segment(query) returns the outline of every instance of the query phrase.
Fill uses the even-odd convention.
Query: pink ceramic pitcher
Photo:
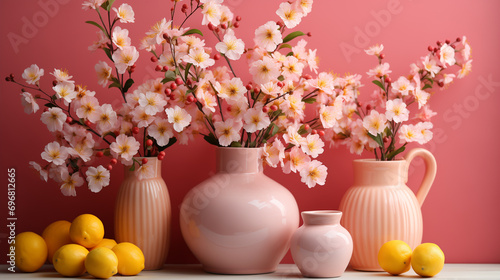
[[[340,202],[340,209],[344,214],[341,224],[350,232],[353,240],[354,249],[350,264],[355,270],[375,271],[381,271],[377,258],[379,249],[385,242],[396,239],[404,241],[414,248],[421,243],[423,231],[422,214],[420,209],[434,180],[437,168],[435,159],[429,151],[421,148],[416,148],[407,153],[404,160],[385,161],[365,160],[354,160],[353,164],[354,172],[354,179],[353,186],[346,193]],[[426,173],[416,196],[406,185],[408,177],[408,169],[411,162],[416,156],[424,158]]]

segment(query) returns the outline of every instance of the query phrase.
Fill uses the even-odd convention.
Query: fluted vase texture
[[[262,169],[260,148],[217,148],[217,170],[216,174],[196,186],[187,194],[182,203],[180,213],[180,224],[183,237],[191,251],[201,263],[205,271],[214,273],[227,274],[256,274],[273,272],[288,250],[290,238],[299,225],[299,213],[297,204],[293,196],[287,189],[264,174]]]
[[[435,159],[429,151],[417,147],[406,154],[405,159],[392,161],[354,160],[353,164],[354,178],[353,186],[347,190],[340,204],[340,209],[344,214],[341,224],[350,232],[354,245],[353,255],[350,263],[353,269],[367,271],[383,271],[378,264],[377,254],[380,248],[385,242],[392,240],[401,240],[407,243],[413,249],[422,242],[423,227],[421,207],[434,180],[437,168]],[[416,195],[406,185],[408,177],[408,169],[411,161],[417,156],[423,158],[426,166],[425,176]]]
[[[125,178],[120,187],[116,202],[115,215],[115,237],[117,242],[130,242],[138,246],[144,254],[145,258],[145,270],[152,270],[161,269],[165,262],[169,249],[171,214],[171,206],[169,194],[165,182],[162,178],[161,171],[161,161],[154,157],[148,157],[148,163],[152,166],[154,173],[153,178],[139,180],[137,171],[128,171],[129,167],[125,167]],[[137,158],[140,162],[143,158]]]

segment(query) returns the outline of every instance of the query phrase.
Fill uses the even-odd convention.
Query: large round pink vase
[[[401,240],[408,243],[410,247],[414,248],[421,243],[423,231],[422,214],[420,209],[436,175],[436,162],[432,154],[423,148],[416,148],[407,153],[404,160],[385,161],[365,160],[353,160],[354,176],[353,186],[348,189],[341,201],[340,209],[344,214],[341,224],[350,232],[354,245],[353,255],[350,262],[353,269],[367,271],[382,271],[377,258],[379,250],[384,243],[391,240]],[[409,165],[415,156],[423,157],[426,167],[426,173],[416,196],[406,185]]]
[[[338,277],[342,275],[349,263],[353,249],[353,241],[348,231],[339,224],[343,213],[339,211],[333,211],[326,210],[322,211],[306,211],[302,212],[303,224],[294,234],[291,241],[291,251],[293,259],[304,277]]]
[[[115,237],[117,242],[130,242],[138,246],[143,252],[145,259],[145,270],[152,270],[161,269],[165,262],[169,248],[171,213],[171,207],[169,195],[166,185],[161,175],[161,161],[154,157],[148,157],[148,168],[152,168],[153,174],[153,178],[143,179],[138,178],[138,171],[128,171],[129,167],[125,167],[125,179],[122,183],[117,197],[115,211]],[[140,161],[143,158],[136,158]]]
[[[191,251],[201,263],[205,271],[214,273],[227,274],[256,274],[273,272],[288,250],[290,238],[299,225],[299,213],[297,204],[292,194],[284,187],[263,174],[260,156],[261,148],[217,148],[217,171],[215,175],[196,186],[185,197],[180,210],[180,224],[183,237]]]

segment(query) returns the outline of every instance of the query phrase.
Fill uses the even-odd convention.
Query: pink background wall
[[[438,176],[422,208],[424,220],[424,242],[436,242],[445,252],[447,262],[500,262],[500,165],[498,161],[500,154],[500,109],[500,32],[500,1],[432,1],[388,0],[384,1],[315,1],[312,12],[297,29],[314,33],[307,46],[318,49],[321,71],[347,72],[364,74],[376,61],[362,53],[362,49],[376,43],[384,43],[387,60],[395,75],[407,75],[410,64],[425,54],[428,45],[436,41],[466,35],[472,44],[473,72],[466,78],[458,81],[443,92],[438,91],[431,101],[432,109],[439,113],[434,119],[435,139],[425,147],[434,153],[438,163]],[[10,1],[0,3],[1,38],[0,67],[1,114],[0,161],[1,186],[0,199],[0,223],[6,223],[7,205],[7,168],[16,168],[16,200],[17,232],[30,231],[41,233],[46,225],[58,219],[70,220],[82,213],[94,213],[104,221],[107,237],[112,237],[114,200],[123,172],[117,167],[112,173],[112,184],[96,195],[81,187],[77,197],[64,197],[54,182],[44,183],[28,166],[29,160],[40,160],[40,153],[52,137],[37,116],[25,114],[20,103],[19,88],[2,80],[11,72],[19,79],[23,70],[34,62],[46,70],[44,85],[48,86],[53,68],[66,68],[78,83],[83,83],[97,92],[99,99],[109,101],[120,96],[116,90],[103,90],[95,78],[94,66],[97,61],[106,59],[104,52],[88,53],[87,48],[95,39],[96,28],[83,22],[97,19],[94,12],[81,10],[81,1],[47,0]],[[168,149],[163,171],[170,192],[173,208],[173,231],[168,263],[192,263],[197,261],[186,247],[178,227],[179,205],[188,190],[214,172],[214,148],[200,139],[187,147],[178,145]],[[343,148],[327,150],[320,158],[329,168],[328,184],[309,189],[301,183],[298,174],[286,176],[279,170],[266,170],[267,174],[287,187],[295,196],[301,210],[337,209],[342,196],[352,181],[351,160],[357,158]],[[225,2],[243,19],[236,35],[251,43],[255,28],[269,20],[277,20],[276,11],[280,1],[230,0]],[[171,1],[127,0],[135,9],[136,24],[124,26],[130,30],[133,44],[137,45],[146,30],[157,20],[168,15]],[[135,77],[137,83],[155,74],[147,53],[142,51]],[[421,162],[415,162],[409,185],[415,191],[423,173]],[[7,231],[5,225],[0,225],[0,261],[5,263]],[[16,46],[9,42],[8,34],[17,34],[23,42]],[[365,95],[373,90],[373,85],[365,78]],[[342,46],[348,46],[356,52],[349,55],[341,51]],[[34,23],[34,30],[22,29],[26,22]],[[187,26],[198,27],[201,21],[198,17]],[[243,62],[237,69],[239,73],[247,71]],[[45,11],[43,3],[57,3]],[[208,37],[208,45],[213,45],[213,38]],[[293,262],[288,254],[284,262]],[[382,15],[391,15],[381,20]]]

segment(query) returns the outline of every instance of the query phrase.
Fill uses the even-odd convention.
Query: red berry
[[[89,120],[87,120],[83,123],[88,127],[90,127],[91,123]]]
[[[133,127],[132,130],[133,135],[134,134],[138,134],[139,132],[139,128],[137,127]]]
[[[110,164],[114,164],[113,165],[117,163],[117,159],[114,158],[110,160]]]
[[[162,70],[165,72],[167,72],[169,70],[168,66],[164,66]]]
[[[262,109],[263,112],[266,113],[270,110],[269,109],[267,106],[264,106]]]
[[[182,13],[187,13],[187,8],[182,7],[181,10]]]
[[[163,160],[164,159],[164,155],[163,157],[161,154],[157,156],[158,160]]]
[[[98,151],[97,153],[96,151],[96,156],[98,157],[102,157],[104,155],[102,151]]]
[[[281,81],[277,82],[277,84],[278,87],[283,87],[284,85],[285,84]]]
[[[428,46],[428,51],[432,52],[434,48],[432,46]]]
[[[310,125],[309,124],[305,124],[304,127],[305,130],[309,130],[310,129]]]
[[[260,91],[261,90],[257,87],[256,86],[253,90],[255,94],[258,94]]]
[[[234,22],[233,25],[235,28],[239,28],[240,24],[239,22]]]
[[[53,86],[55,87],[57,85],[57,81],[55,79],[52,83]]]
[[[160,151],[159,154],[159,156],[163,156],[164,157],[165,156],[165,152],[164,151]]]
[[[148,163],[148,159],[147,158],[143,158],[142,160],[142,164],[147,164]]]
[[[71,117],[67,117],[66,122],[66,123],[70,124],[73,120]]]
[[[107,168],[110,172],[113,168],[113,167],[111,164],[107,166]]]
[[[247,83],[246,88],[248,91],[252,90],[252,85],[248,84]]]
[[[304,73],[303,78],[308,80],[313,78],[312,77],[310,74],[305,74]]]
[[[439,47],[443,44],[442,43],[441,41],[437,41],[436,43]]]
[[[276,23],[280,28],[283,27],[284,23],[281,21],[277,21]]]
[[[314,134],[318,134],[317,130],[315,129],[314,128],[311,132],[311,134],[316,135]]]
[[[435,51],[433,52],[437,52],[439,50],[436,46],[433,50]]]
[[[371,104],[367,104],[366,106],[366,110],[369,111],[373,108],[372,107]]]
[[[318,132],[319,136],[323,137],[325,134],[324,130],[321,130]]]
[[[152,146],[153,144],[153,140],[149,139],[147,139],[146,144],[148,146]]]
[[[160,65],[156,65],[155,70],[155,71],[159,71],[158,72],[162,70],[162,66]]]
[[[456,48],[456,46],[452,44],[453,45],[449,45],[454,49]]]
[[[170,95],[172,92],[173,91],[169,88],[165,88],[164,92],[165,92],[166,95]]]
[[[241,19],[241,16],[236,16],[235,20],[237,21],[241,21],[242,17]]]
[[[438,85],[441,87],[445,86],[444,85],[444,83],[442,82],[438,82]]]
[[[450,44],[452,42],[448,39],[446,39],[445,42],[446,44]]]
[[[220,30],[219,27],[215,27],[214,30],[217,34]]]
[[[310,33],[309,31],[306,35],[309,37],[313,36],[312,35],[311,31]]]
[[[165,40],[168,40],[169,39],[168,34],[165,33],[162,35]]]
[[[384,59],[385,57],[385,53],[384,55],[383,53],[379,55],[380,59]]]
[[[386,136],[386,137],[383,138],[383,142],[386,143],[388,143],[390,139],[390,138]]]
[[[227,29],[227,24],[226,23],[222,23],[221,26],[222,29]]]
[[[189,95],[186,100],[190,103],[194,102],[195,100],[194,96],[190,95]]]
[[[184,83],[182,79],[179,77],[178,76],[175,80],[175,83],[178,85],[182,85]]]
[[[279,110],[278,109],[277,105],[273,105],[269,107],[271,108],[270,109],[273,111]]]
[[[207,26],[210,31],[213,31],[214,29],[214,27],[212,23],[209,23]]]
[[[173,90],[175,90],[177,88],[177,84],[175,83],[171,83],[170,85],[170,89]]]
[[[214,55],[214,60],[219,60],[221,57],[221,55],[217,53],[217,54]]]
[[[386,76],[385,78],[385,82],[387,83],[391,83],[392,81],[390,77]]]
[[[457,37],[456,40],[456,42],[460,42],[462,39],[463,38]]]

